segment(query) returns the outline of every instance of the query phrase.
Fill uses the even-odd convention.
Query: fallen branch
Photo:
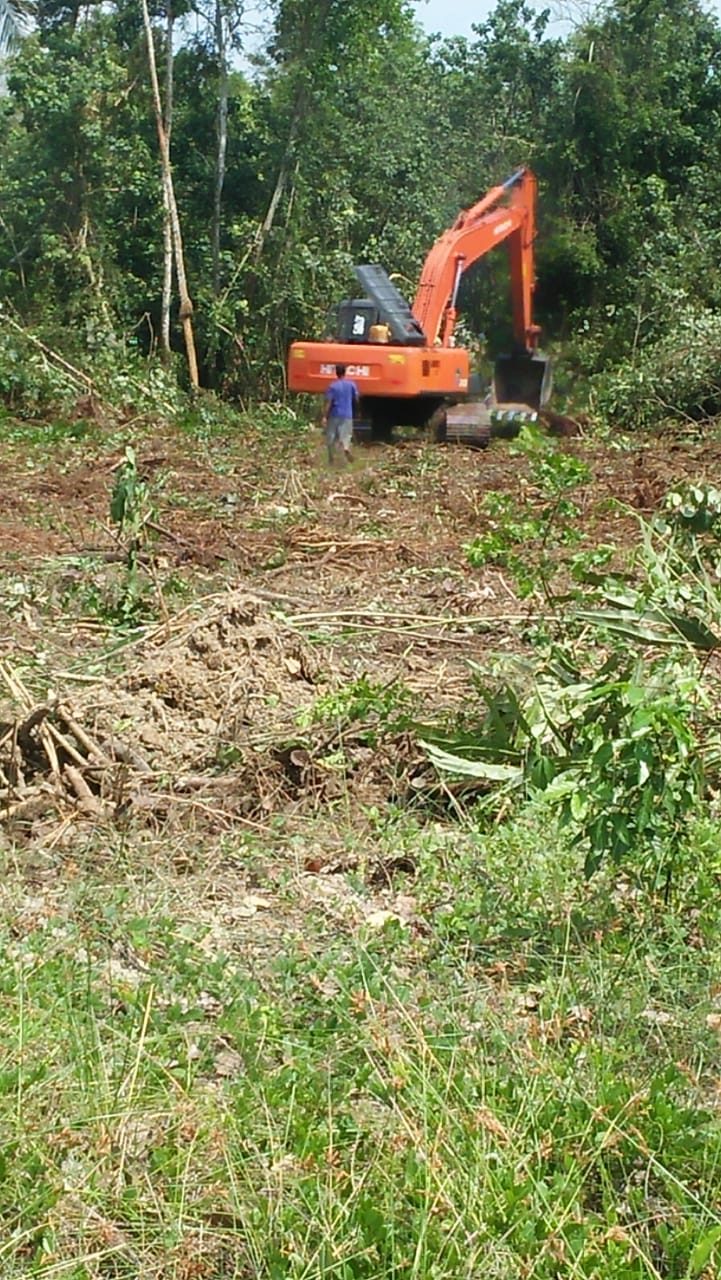
[[[60,775],[60,767],[58,757],[53,739],[53,732],[52,727],[46,719],[39,725],[39,737],[50,766],[50,773],[52,778],[58,778]]]
[[[105,754],[100,746],[94,742],[72,716],[64,704],[58,704],[57,711],[58,715],[64,722],[68,730],[76,740],[85,750],[89,758],[94,757],[101,762],[108,764],[112,763]]]
[[[153,775],[153,770],[141,754],[128,746],[114,736],[108,735],[103,740],[100,749],[105,758],[110,758],[111,762],[119,762],[130,765],[140,772],[146,775]]]
[[[11,670],[9,666],[0,661],[0,678],[2,678],[13,698],[28,710],[32,709],[33,703],[28,691],[17,674]]]
[[[527,613],[471,615],[461,615],[457,616],[384,612],[366,608],[350,608],[331,611],[315,611],[293,615],[286,620],[289,624],[293,624],[326,620],[342,620],[352,618],[369,619],[373,621],[419,623],[432,626],[453,626],[457,627],[486,624],[492,625],[534,620],[534,615]]]
[[[85,389],[94,392],[95,384],[89,376],[71,364],[51,348],[25,329],[17,322],[4,312],[1,313],[3,321],[21,334],[25,340],[40,350],[45,357],[55,362],[67,372],[75,380],[82,384]]]
[[[20,723],[9,730],[0,741],[0,748],[15,733],[16,740],[22,751],[26,753],[32,748],[30,736],[31,731],[42,723],[49,714],[50,710],[48,706],[38,706]]]
[[[48,722],[46,726],[48,733],[53,741],[69,759],[73,760],[80,768],[86,767],[88,762],[67,740],[63,734],[58,730],[56,726]]]
[[[77,797],[79,810],[89,816],[95,816],[102,812],[102,804],[94,794],[78,769],[66,764],[64,771],[64,776],[70,784]]]
[[[117,777],[117,759],[121,758],[144,776],[152,775],[152,770],[138,753],[114,740],[110,747],[99,745],[64,704],[51,702],[33,706],[31,694],[16,671],[7,663],[0,662],[0,678],[22,710],[15,722],[7,728],[0,739],[0,782],[2,786],[0,820],[28,820],[49,808],[62,806],[63,802],[73,801],[76,810],[87,817],[98,817],[106,812],[106,806],[96,793],[104,780],[103,774]]]
[[[4,810],[0,810],[0,823],[12,820],[27,820],[39,817],[50,810],[56,803],[56,798],[51,790],[39,790],[28,796],[24,796],[17,803],[7,806]]]

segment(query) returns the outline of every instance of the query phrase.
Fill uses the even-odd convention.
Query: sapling
[[[146,545],[155,513],[148,484],[139,475],[135,451],[129,444],[125,449],[123,462],[117,470],[110,503],[110,519],[118,528],[118,534],[125,550],[127,575],[122,602],[123,613],[132,612],[137,601],[139,582],[139,566],[142,549]]]

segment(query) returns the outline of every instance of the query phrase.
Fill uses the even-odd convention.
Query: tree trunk
[[[220,246],[222,198],[226,169],[228,118],[229,79],[225,25],[221,0],[215,0],[215,36],[219,67],[219,75],[216,165],[215,171],[212,234],[212,259],[213,295],[218,298],[220,291]]]
[[[281,162],[275,186],[263,221],[257,231],[253,254],[254,261],[257,265],[262,255],[266,239],[272,229],[277,211],[285,191],[293,159],[293,153],[301,119],[304,113],[305,95],[302,90],[296,102],[284,153]]]
[[[300,25],[295,37],[294,54],[297,68],[300,73],[287,139],[276,182],[264,219],[256,234],[253,255],[254,264],[258,263],[262,255],[267,237],[272,229],[279,206],[285,192],[293,162],[295,147],[300,131],[300,125],[307,113],[310,98],[307,74],[317,53],[317,37],[323,30],[331,5],[331,0],[316,0],[316,4],[303,6]]]
[[[163,359],[168,360],[171,352],[170,337],[170,315],[172,292],[173,245],[170,211],[167,195],[167,189],[164,181],[163,186],[163,279],[161,309],[161,333],[160,337],[161,353]],[[166,12],[166,90],[164,120],[164,127],[170,153],[173,112],[174,66],[173,39],[174,15],[172,5],[172,0],[168,0]]]
[[[177,281],[180,300],[180,316],[185,342],[190,380],[193,388],[197,389],[199,385],[198,369],[192,320],[193,306],[187,286],[181,228],[175,196],[170,158],[169,145],[165,127],[157,71],[153,34],[146,0],[141,0],[144,26],[148,52],[148,59],[162,169],[164,192],[169,212]]]
[[[98,262],[97,269],[93,261],[89,246],[91,238],[91,230],[89,217],[86,213],[76,239],[76,246],[80,260],[87,274],[91,293],[94,297],[104,326],[103,342],[114,343],[116,339],[115,326],[104,287],[102,262]]]

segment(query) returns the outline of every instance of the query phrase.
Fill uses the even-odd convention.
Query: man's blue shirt
[[[359,394],[355,383],[349,379],[344,377],[335,379],[328,387],[326,393],[326,401],[328,409],[328,416],[343,419],[353,419],[354,402]]]

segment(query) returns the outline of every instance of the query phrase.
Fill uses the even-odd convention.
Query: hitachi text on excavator
[[[288,360],[288,384],[290,391],[322,394],[335,376],[335,365],[342,363],[359,388],[361,417],[374,438],[387,438],[394,426],[425,427],[436,439],[455,439],[483,445],[488,441],[493,411],[508,406],[524,406],[536,411],[545,407],[551,391],[551,364],[539,350],[540,330],[533,322],[536,180],[529,168],[522,168],[459,216],[435,243],[425,261],[412,307],[380,265],[357,266],[354,270],[366,296],[341,302],[333,309],[333,337],[323,341],[296,341],[291,345]],[[455,344],[456,306],[461,277],[475,262],[504,242],[509,252],[514,349],[496,359],[492,388],[483,399],[470,369],[469,351]]]

